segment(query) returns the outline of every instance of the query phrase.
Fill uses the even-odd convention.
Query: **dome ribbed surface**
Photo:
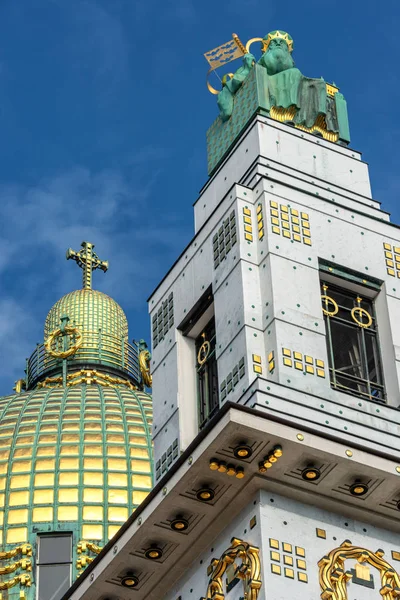
[[[108,387],[82,384],[74,387],[42,388],[0,399],[0,518],[5,522],[1,532],[0,548],[4,550],[25,542],[35,545],[36,531],[72,531],[76,540],[84,539],[102,545],[113,536],[136,506],[140,504],[152,487],[151,398],[148,394],[121,386]],[[117,317],[123,327],[124,315],[121,309]],[[50,325],[57,316],[51,313]]]
[[[67,294],[57,301],[48,313],[45,323],[44,333],[46,339],[52,332],[60,327],[60,320],[63,315],[69,316],[69,325],[77,327],[83,336],[83,343],[72,359],[76,361],[97,362],[107,363],[117,368],[121,368],[127,363],[128,325],[124,311],[113,299],[100,291],[89,289],[80,289]]]

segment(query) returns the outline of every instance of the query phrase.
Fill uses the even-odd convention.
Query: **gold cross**
[[[67,260],[72,259],[76,261],[78,265],[83,271],[83,289],[92,289],[92,272],[96,269],[100,269],[105,273],[108,269],[109,264],[108,261],[101,261],[97,255],[93,250],[94,244],[85,241],[81,243],[82,249],[78,252],[76,252],[70,248],[67,251],[66,256]]]

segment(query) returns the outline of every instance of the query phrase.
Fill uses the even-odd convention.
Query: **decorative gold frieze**
[[[76,562],[76,567],[78,570],[78,576],[82,573],[85,568],[91,563],[92,563],[95,558],[85,554],[91,552],[98,556],[103,548],[91,542],[84,541],[80,541],[77,545],[77,554],[80,555]]]
[[[1,561],[12,558],[20,554],[24,556],[32,556],[32,546],[28,544],[24,544],[16,547],[11,550],[4,552],[0,552],[0,561]]]
[[[387,268],[387,274],[390,276],[400,278],[400,248],[384,241],[383,246],[386,266]]]
[[[94,369],[89,370],[87,369],[82,369],[67,375],[67,387],[71,387],[82,384],[97,384],[106,387],[112,387],[116,385],[122,385],[132,390],[137,390],[137,387],[132,384],[129,380],[117,377],[113,377]],[[63,385],[62,375],[58,377],[47,377],[36,386],[39,388],[58,387]]]
[[[312,246],[310,226],[309,214],[290,207],[284,204],[279,204],[275,201],[269,201],[270,209],[271,229],[273,233],[277,234],[296,242],[303,243],[309,246]]]
[[[305,374],[317,375],[318,377],[325,378],[325,362],[320,359],[316,359],[306,354],[286,348],[282,348],[282,358],[284,366],[292,368],[293,367],[297,370],[301,371]]]
[[[356,559],[361,566],[366,566],[370,565],[379,571],[381,579],[381,583],[380,594],[383,600],[393,600],[398,599],[400,587],[400,578],[398,574],[390,564],[383,558],[384,554],[383,550],[379,549],[375,552],[370,551],[370,550],[352,545],[351,541],[345,540],[340,547],[333,549],[329,554],[325,556],[318,562],[319,570],[319,578],[321,589],[321,596],[322,600],[348,600],[347,589],[347,583],[353,576],[351,571],[347,570],[345,564],[347,559]],[[365,578],[366,571],[359,574]]]
[[[234,537],[231,542],[231,547],[224,552],[220,559],[213,559],[207,571],[210,577],[206,595],[201,600],[225,600],[225,591],[223,578],[229,568],[230,573],[229,580],[240,579],[243,583],[243,595],[246,600],[257,600],[262,585],[261,576],[261,568],[258,548],[249,544],[242,540]],[[236,563],[240,560],[240,564]]]
[[[12,573],[21,568],[23,570],[31,571],[32,569],[32,565],[30,560],[28,559],[22,559],[14,562],[4,566],[0,567],[0,575],[3,575]]]
[[[21,574],[16,576],[11,579],[1,582],[0,583],[0,590],[7,590],[19,584],[22,586],[30,587],[32,582],[30,576],[26,574]]]

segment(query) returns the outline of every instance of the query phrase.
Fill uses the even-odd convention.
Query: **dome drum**
[[[80,368],[97,367],[101,365],[102,369],[117,373],[133,380],[137,385],[141,386],[141,378],[139,366],[139,348],[136,343],[131,344],[124,338],[118,338],[100,331],[96,332],[83,331],[82,336],[82,344],[74,354],[67,359],[67,366],[68,372],[75,371]],[[26,385],[29,390],[47,376],[51,376],[60,372],[62,367],[62,360],[48,353],[45,348],[45,344],[38,344],[27,362],[26,367]]]

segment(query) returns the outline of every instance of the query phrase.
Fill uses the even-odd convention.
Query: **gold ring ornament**
[[[76,353],[79,348],[82,344],[83,340],[82,334],[78,328],[70,325],[65,325],[62,332],[62,328],[57,328],[50,334],[45,343],[45,350],[53,357],[61,359],[65,359],[71,356]],[[70,335],[75,337],[75,343],[70,345],[68,349],[63,351],[58,351],[53,349],[52,347],[55,342],[57,338],[66,336],[64,335]]]
[[[258,37],[254,37],[256,38],[251,38],[251,39],[247,41],[245,48],[246,48],[246,53],[249,53],[251,45],[256,42],[261,42],[262,46],[262,53],[264,53],[265,52],[267,48],[265,39]]]
[[[368,328],[371,326],[372,322],[373,321],[371,316],[368,311],[360,306],[359,306],[352,308],[351,315],[352,317],[355,322],[362,328]],[[361,319],[363,315],[367,317],[367,322],[364,323]],[[359,317],[357,315],[358,313]]]
[[[337,314],[339,310],[338,304],[336,302],[333,298],[325,294],[321,296],[321,300],[325,301],[325,306],[326,307],[322,306],[322,310],[324,314],[331,317]],[[328,307],[328,306],[330,302],[333,306],[331,310],[330,311]]]
[[[143,381],[146,387],[151,388],[152,386],[152,377],[150,371],[150,367],[151,355],[149,350],[142,350],[139,355],[139,365]]]
[[[206,361],[209,355],[211,348],[210,342],[206,340],[205,340],[201,346],[198,352],[197,359],[199,365],[202,366]]]
[[[215,95],[219,94],[221,90],[218,90],[212,86],[208,79],[208,78],[210,74],[214,69],[210,69],[207,73],[207,77],[206,81],[207,87],[210,92]],[[232,79],[234,75],[233,73],[228,73],[222,77],[222,86],[226,85],[227,80],[228,76],[231,80]]]

